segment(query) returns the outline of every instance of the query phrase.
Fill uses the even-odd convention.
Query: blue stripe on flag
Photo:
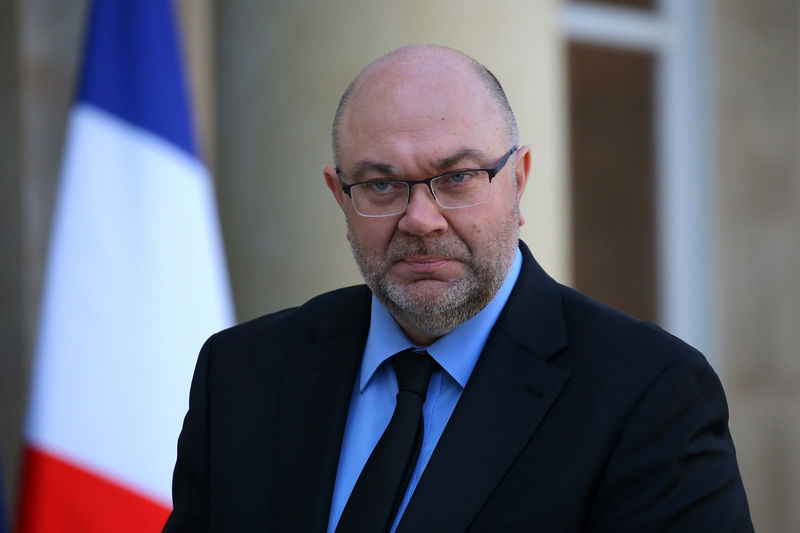
[[[85,61],[80,84],[78,99],[96,106],[142,128],[146,129],[172,142],[193,155],[197,156],[187,102],[187,93],[183,78],[177,35],[171,5],[168,0],[95,0],[89,27]]]

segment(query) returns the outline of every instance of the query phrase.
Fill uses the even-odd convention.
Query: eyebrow
[[[394,165],[367,160],[362,160],[357,162],[354,166],[353,172],[349,174],[356,181],[361,181],[364,174],[373,173],[389,177],[396,177],[397,175]]]
[[[443,172],[466,160],[473,160],[478,162],[487,160],[484,152],[480,150],[468,148],[464,148],[459,150],[432,163],[431,167],[434,173]],[[396,169],[393,165],[369,160],[361,160],[354,164],[353,170],[350,174],[353,179],[360,181],[364,174],[370,173],[374,173],[389,177],[398,177],[399,175]]]
[[[474,160],[477,164],[481,165],[480,161],[486,161],[486,156],[483,151],[475,149],[465,148],[458,151],[435,162],[432,166],[433,169],[438,172],[447,170],[466,160]]]

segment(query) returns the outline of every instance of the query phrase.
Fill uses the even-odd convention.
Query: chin
[[[468,298],[468,294],[473,288],[468,280],[463,277],[449,281],[430,279],[419,280],[403,284],[395,283],[390,281],[384,285],[384,290],[388,297],[393,300],[396,304],[405,308],[410,312],[423,313],[436,313],[448,310],[459,306]]]

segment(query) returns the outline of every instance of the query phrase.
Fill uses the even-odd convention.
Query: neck
[[[429,334],[413,327],[407,323],[399,319],[393,315],[394,319],[412,342],[417,346],[427,347],[437,340],[440,337]]]

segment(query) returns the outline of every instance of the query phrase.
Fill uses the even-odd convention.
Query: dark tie
[[[387,427],[371,454],[355,485],[336,528],[336,533],[375,533],[389,531],[418,458],[423,435],[423,421],[422,410],[432,369],[432,359],[426,352],[417,353],[410,349],[394,355],[391,359],[398,380],[398,391],[395,410]]]

